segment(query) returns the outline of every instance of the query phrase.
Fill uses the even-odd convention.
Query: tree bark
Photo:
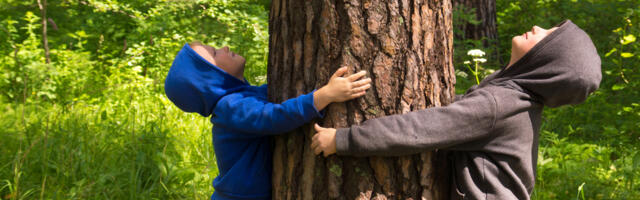
[[[481,23],[476,25],[470,23],[464,24],[460,24],[461,28],[465,34],[464,33],[465,38],[470,39],[474,39],[479,40],[484,38],[488,39],[493,40],[497,39],[496,11],[496,5],[495,0],[454,0],[453,5],[456,6],[463,6],[467,8],[475,8],[476,19]]]
[[[458,24],[454,25],[462,32],[455,34],[455,40],[462,40],[468,39],[479,40],[483,40],[483,48],[492,50],[493,59],[500,59],[498,47],[497,19],[496,14],[496,0],[454,0],[453,3],[454,8],[460,6],[464,6],[467,10],[472,8],[475,10],[476,20],[480,21],[480,23],[475,25],[471,23]]]
[[[42,24],[43,28],[42,32],[43,36],[43,45],[45,53],[45,60],[48,65],[51,61],[50,60],[50,55],[48,43],[47,34],[47,19],[46,12],[47,4],[47,0],[43,0],[43,2],[40,1],[42,0],[37,0],[38,5],[41,12],[42,18]]]
[[[299,1],[273,0],[271,6],[269,30],[270,36],[268,69],[269,99],[274,102],[280,102],[314,90],[327,83],[331,74],[341,66],[348,66],[351,72],[366,70],[373,81],[373,86],[365,96],[345,103],[335,103],[326,108],[326,116],[318,122],[327,127],[344,127],[386,115],[400,114],[435,106],[443,106],[453,101],[455,78],[452,62],[453,44],[451,0],[335,0]],[[311,136],[315,133],[310,123],[290,133],[275,137],[273,183],[273,199],[447,199],[449,192],[449,173],[446,169],[448,163],[441,153],[433,152],[397,157],[340,157],[333,155],[327,158],[315,156],[310,148]]]

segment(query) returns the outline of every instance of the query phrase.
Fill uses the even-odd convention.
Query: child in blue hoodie
[[[165,80],[165,93],[174,104],[185,112],[196,112],[205,117],[211,116],[214,149],[220,174],[213,181],[214,192],[210,199],[224,200],[229,199],[271,199],[272,144],[269,136],[290,131],[322,115],[319,111],[332,102],[341,102],[362,96],[370,86],[370,78],[360,79],[365,76],[365,71],[343,77],[347,70],[346,66],[337,70],[326,85],[314,91],[278,104],[267,101],[267,86],[251,86],[243,77],[245,58],[230,51],[228,47],[218,49],[195,42],[183,47],[178,53]]]

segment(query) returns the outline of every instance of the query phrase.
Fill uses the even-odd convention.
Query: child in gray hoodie
[[[468,89],[465,94],[457,97],[455,102],[447,106],[430,108],[399,115],[394,115],[368,120],[359,125],[341,129],[323,128],[316,125],[317,134],[313,138],[312,147],[316,154],[324,152],[325,156],[335,153],[339,155],[370,156],[370,155],[393,156],[413,154],[438,149],[449,149],[452,162],[452,185],[450,193],[452,199],[530,199],[535,182],[539,132],[543,108],[581,103],[598,88],[601,80],[601,63],[600,58],[589,36],[569,20],[565,20],[555,27],[547,30],[534,26],[532,31],[513,38],[511,61],[507,66],[485,78],[481,83]]]

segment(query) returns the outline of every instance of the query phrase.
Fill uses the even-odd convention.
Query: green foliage
[[[502,62],[497,56],[498,47],[496,46],[485,47],[484,44],[496,44],[495,40],[484,38],[476,40],[465,37],[466,33],[460,28],[465,24],[477,25],[481,23],[476,17],[476,13],[475,8],[468,8],[462,5],[457,5],[453,10],[454,46],[454,60],[453,60],[455,71],[457,77],[456,88],[456,93],[464,93],[464,91],[472,85],[478,84],[480,80],[490,74],[502,67]],[[478,49],[485,53],[486,57],[481,58],[467,53],[469,50]],[[482,65],[479,64],[478,59],[482,60]]]
[[[164,79],[176,53],[186,42],[199,41],[218,47],[227,46],[247,59],[246,78],[255,85],[265,83],[268,33],[267,24],[269,1],[259,0],[174,1],[48,0],[48,35],[51,63],[46,64],[42,38],[42,16],[35,0],[27,1],[0,1],[0,38],[5,40],[0,45],[0,156],[0,199],[208,199],[212,192],[211,182],[218,173],[211,141],[211,123],[197,114],[186,114],[172,105],[164,95]]]
[[[476,77],[481,78],[476,75],[484,74],[485,71],[481,65],[479,70],[475,70],[476,62],[471,62],[475,57],[466,53],[473,49],[480,49],[484,50],[483,53],[487,52],[490,54],[494,51],[491,49],[484,49],[483,44],[484,40],[476,40],[465,37],[465,32],[460,29],[461,25],[468,24],[476,25],[482,23],[476,17],[475,8],[469,8],[459,5],[453,8],[453,25],[455,38],[454,39],[454,52],[453,59],[455,71],[457,77],[456,84],[456,93],[464,93],[465,90],[472,85],[477,84],[478,81]],[[493,71],[495,67],[499,69],[497,62],[489,60],[488,65]]]

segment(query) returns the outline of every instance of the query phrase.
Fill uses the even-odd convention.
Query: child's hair
[[[193,41],[189,43],[190,48],[191,47],[198,46],[203,46],[204,44],[200,41],[196,41],[198,40],[194,41]]]

